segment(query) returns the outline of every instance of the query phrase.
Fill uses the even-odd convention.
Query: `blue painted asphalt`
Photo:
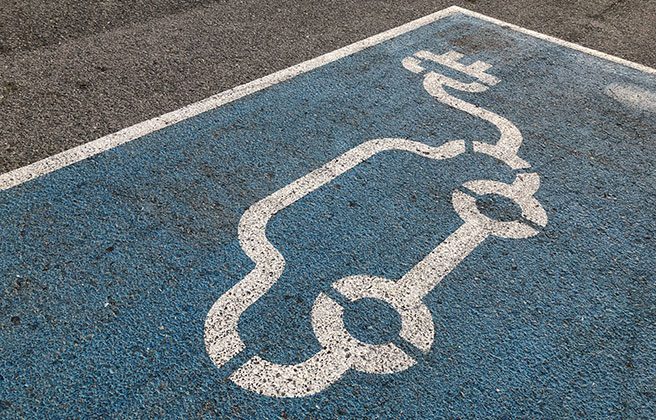
[[[656,113],[613,100],[604,90],[614,82],[656,91],[656,77],[464,15],[454,15],[50,174],[0,193],[0,417],[18,418],[655,418],[656,361],[656,221]],[[494,65],[488,72],[502,81],[483,93],[456,93],[459,98],[493,111],[515,123],[525,137],[519,153],[542,178],[536,195],[550,219],[537,236],[522,240],[490,238],[467,257],[424,300],[435,321],[435,342],[415,367],[388,376],[351,372],[316,396],[278,400],[244,390],[229,380],[232,364],[217,370],[204,350],[203,325],[211,305],[255,266],[242,250],[236,234],[240,217],[249,206],[365,141],[383,137],[405,138],[434,146],[458,139],[494,142],[499,135],[494,126],[438,102],[422,87],[421,77],[402,68],[400,60],[420,50],[442,53],[452,49]],[[273,217],[267,228],[268,237],[288,262],[280,282],[242,315],[238,330],[249,352],[279,363],[298,363],[320,348],[309,319],[315,296],[344,276],[366,273],[397,280],[463,223],[451,207],[451,191],[468,180],[491,179],[511,183],[515,175],[491,157],[468,153],[445,161],[432,161],[407,152],[381,152]],[[347,329],[363,340],[378,342],[398,333],[401,321],[388,306],[366,301],[346,310]],[[493,201],[483,211],[505,217]]]

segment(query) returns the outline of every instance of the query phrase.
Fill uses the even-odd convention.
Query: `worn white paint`
[[[626,60],[585,47],[501,21],[457,6],[453,6],[448,8],[326,54],[218,94],[176,110],[137,124],[87,143],[65,151],[28,165],[0,175],[0,191],[5,190],[57,170],[169,126],[218,107],[334,61],[448,16],[460,13],[493,23],[531,36],[651,74],[656,74],[656,69]]]
[[[605,93],[610,97],[623,104],[638,111],[645,111],[653,113],[656,113],[656,91],[647,90],[642,87],[636,85],[623,83],[612,83],[605,89]]]
[[[284,257],[266,238],[266,224],[275,214],[381,151],[400,150],[437,160],[455,157],[466,152],[465,141],[452,140],[437,148],[403,139],[389,138],[368,141],[348,151],[316,170],[284,187],[250,207],[241,218],[239,225],[239,240],[244,251],[256,264],[255,268],[216,301],[207,316],[205,326],[206,351],[219,369],[246,347],[239,337],[238,322],[241,314],[269,290],[282,275],[285,265]],[[421,351],[428,352],[434,341],[434,324],[429,310],[422,299],[468,255],[488,237],[524,238],[536,235],[539,231],[520,221],[496,221],[480,213],[472,196],[456,189],[452,196],[453,207],[465,223],[397,281],[366,275],[352,276],[338,280],[333,285],[334,289],[351,301],[367,298],[381,299],[391,305],[401,316],[400,338]],[[350,369],[375,374],[399,372],[412,366],[417,362],[391,342],[377,345],[362,342],[348,332],[343,323],[343,308],[322,292],[314,303],[311,316],[313,329],[322,349],[303,362],[289,365],[274,363],[256,355],[239,367],[229,378],[246,389],[271,397],[298,397],[310,395],[325,389]],[[530,166],[516,155],[522,141],[521,133],[510,121],[492,112],[460,100],[449,94],[442,86],[467,92],[481,92],[498,83],[499,79],[486,72],[491,66],[480,61],[467,66],[458,62],[464,56],[452,50],[438,56],[424,50],[402,60],[402,66],[414,73],[425,72],[420,60],[429,60],[477,78],[479,82],[463,83],[434,72],[425,73],[423,83],[426,91],[440,102],[494,124],[501,133],[496,144],[474,143],[474,152],[486,153],[503,161],[513,170]],[[534,173],[518,173],[512,185],[485,179],[466,183],[462,186],[479,195],[497,194],[514,201],[521,208],[523,217],[538,226],[546,226],[547,218],[545,211],[533,196],[539,187],[539,176]]]
[[[487,63],[477,61],[469,65],[465,65],[459,62],[464,56],[464,55],[455,51],[449,51],[443,54],[438,55],[428,51],[420,51],[413,55],[418,58],[429,60],[442,65],[446,66],[477,79],[488,85],[496,85],[499,81],[499,79],[485,72],[492,66]]]
[[[536,235],[538,231],[527,225],[516,221],[502,222],[490,219],[478,211],[475,199],[466,193],[455,190],[452,199],[454,207],[465,223],[398,281],[366,275],[347,277],[334,283],[333,287],[349,300],[354,301],[364,298],[375,298],[387,302],[400,314],[402,322],[400,337],[424,352],[428,352],[433,342],[434,328],[432,317],[422,299],[471,252],[489,236],[512,238],[524,238]],[[392,343],[377,345],[364,343],[349,334],[343,323],[343,308],[324,294],[320,294],[313,305],[312,318],[313,330],[323,348],[304,362],[288,365],[273,363],[256,355],[235,371],[229,378],[246,389],[272,397],[302,397],[321,391],[336,381],[349,369],[376,374],[399,372],[412,366],[417,362]],[[230,293],[231,302],[223,301],[213,307],[206,321],[206,337],[210,334],[212,341],[207,344],[208,353],[217,366],[229,361],[225,358],[236,350],[227,346],[239,339],[236,325],[239,315],[235,310],[240,304],[238,292]],[[513,185],[490,181],[475,181],[463,186],[479,194],[499,194],[511,199],[520,205],[524,217],[541,226],[547,225],[546,213],[532,196],[539,185],[539,177],[532,173],[518,175]],[[261,286],[261,292],[265,292],[282,272],[273,277],[263,266],[263,270],[254,270],[241,282]],[[234,319],[235,324],[230,331],[235,336],[225,341],[216,328],[221,326],[223,319]],[[250,301],[254,295],[242,296]],[[257,277],[263,273],[265,278]]]
[[[208,353],[215,364],[220,367],[242,350],[244,346],[239,337],[237,326],[240,315],[272,286],[281,275],[285,264],[282,256],[266,237],[266,224],[276,213],[374,155],[383,151],[396,150],[411,152],[429,158],[437,160],[451,158],[465,152],[465,143],[461,140],[451,141],[439,147],[431,147],[424,144],[403,139],[388,138],[368,141],[347,152],[314,171],[251,206],[241,217],[238,229],[240,243],[245,253],[256,263],[256,267],[244,278],[218,299],[211,309],[206,319],[205,338]]]
[[[244,213],[239,225],[239,238],[244,251],[256,264],[256,268],[216,301],[206,318],[205,339],[208,354],[219,368],[245,348],[236,329],[240,314],[267,291],[281,275],[285,264],[283,257],[266,238],[266,223],[276,213],[377,153],[387,150],[403,150],[433,159],[448,159],[465,152],[464,140],[450,141],[437,148],[403,139],[373,139],[355,148],[255,204]],[[489,236],[523,238],[538,234],[534,228],[520,221],[502,222],[490,219],[478,212],[474,197],[456,189],[452,196],[453,207],[465,223],[398,281],[365,275],[349,277],[336,281],[333,287],[351,301],[372,296],[390,303],[402,317],[401,338],[425,353],[432,347],[434,330],[431,314],[421,299]],[[296,365],[280,365],[254,356],[229,377],[242,387],[266,395],[281,397],[295,397],[317,393],[337,380],[349,369],[378,374],[397,372],[412,366],[416,361],[392,344],[374,345],[361,342],[350,335],[343,325],[343,308],[324,294],[320,294],[314,304],[311,316],[314,331],[323,348],[308,360]],[[454,6],[383,33],[136,125],[0,176],[0,190],[7,189],[230,102],[455,13],[462,13],[576,50],[655,75],[654,69],[512,25]],[[490,65],[481,62],[465,65],[459,62],[461,55],[453,51],[440,55],[422,51],[403,60],[403,66],[414,73],[425,72],[420,60],[430,60],[476,78],[479,82],[463,83],[434,72],[427,73],[422,81],[427,92],[441,102],[493,124],[498,128],[501,138],[494,144],[473,142],[474,152],[487,154],[503,161],[513,170],[529,168],[529,164],[517,155],[522,139],[521,133],[510,121],[492,112],[465,102],[448,94],[444,87],[470,92],[481,92],[500,81],[488,72]],[[547,224],[546,213],[532,195],[539,186],[539,177],[533,173],[518,173],[512,185],[485,179],[466,183],[463,187],[477,194],[499,194],[516,202],[522,208],[522,216],[538,226]],[[637,95],[620,89],[620,97],[629,99]]]
[[[454,6],[446,10],[451,9],[453,14],[459,12],[472,17],[499,25],[500,26],[540,39],[593,56],[600,58],[631,68],[647,73],[656,75],[656,69],[602,52],[577,44],[531,30],[512,24],[466,9],[456,6]]]
[[[384,32],[318,57],[293,66],[264,77],[226,91],[160,116],[129,127],[117,132],[60,153],[15,170],[0,175],[0,191],[7,189],[43,175],[70,165],[100,153],[205,112],[224,105],[299,75],[403,34],[457,12],[455,8],[448,8]]]
[[[511,122],[495,113],[469,103],[450,95],[445,91],[444,86],[467,92],[482,92],[489,88],[484,84],[497,85],[499,79],[485,72],[492,66],[479,60],[467,67],[456,61],[461,59],[463,55],[454,51],[449,51],[441,55],[437,55],[426,51],[420,51],[412,56],[401,61],[405,68],[415,73],[422,73],[425,69],[417,59],[426,59],[464,73],[479,80],[479,82],[465,83],[455,80],[438,73],[430,72],[424,77],[424,88],[433,96],[441,102],[491,123],[499,129],[502,137],[493,145],[476,141],[473,142],[475,151],[487,154],[502,160],[513,169],[529,168],[529,164],[516,155],[523,140],[521,133]]]

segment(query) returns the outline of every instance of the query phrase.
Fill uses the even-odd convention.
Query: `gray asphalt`
[[[183,0],[128,1],[110,0],[92,2],[77,0],[52,1],[40,0],[1,1],[0,12],[0,173],[14,169],[238,85],[263,76],[455,4],[512,23],[656,68],[656,0],[538,1],[534,0],[442,1],[375,1],[371,0],[297,1],[238,1],[224,2]]]

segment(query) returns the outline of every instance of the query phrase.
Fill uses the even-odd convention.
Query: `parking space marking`
[[[218,94],[179,109],[140,123],[36,162],[0,175],[0,192],[35,178],[75,163],[97,154],[207,111],[221,106],[301,74],[410,31],[456,13],[460,13],[499,25],[538,38],[651,74],[656,74],[656,69],[557,38],[501,21],[458,6],[453,6],[334,51]]]
[[[380,413],[389,417],[434,418],[556,417],[567,410],[587,419],[617,413],[639,418],[652,409],[647,384],[653,362],[651,308],[656,256],[652,243],[656,202],[652,170],[656,163],[656,116],[649,110],[656,83],[653,70],[453,7],[1,176],[0,177],[0,271],[5,279],[1,289],[0,344],[10,363],[0,365],[0,413],[32,418],[60,412],[67,417],[176,417],[205,416],[258,418],[367,418]]]

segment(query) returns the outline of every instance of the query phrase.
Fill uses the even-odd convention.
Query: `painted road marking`
[[[626,105],[636,108],[636,109],[651,112],[656,112],[656,93],[645,90],[639,86],[629,85],[611,84],[606,88],[606,93],[611,97]]]
[[[410,152],[437,160],[452,158],[466,152],[465,140],[452,140],[437,148],[403,139],[374,139],[356,147],[318,169],[251,206],[242,216],[239,226],[240,243],[244,251],[256,264],[254,269],[213,304],[205,323],[205,340],[208,354],[219,369],[246,348],[239,336],[238,326],[241,315],[277,282],[284,271],[285,261],[282,255],[266,238],[266,228],[269,220],[282,210],[380,152],[394,150]],[[350,301],[372,298],[387,302],[400,314],[402,323],[400,337],[423,352],[429,351],[434,339],[434,327],[430,311],[422,300],[460,262],[489,236],[508,238],[526,238],[538,234],[537,230],[518,221],[496,221],[479,212],[475,198],[455,189],[452,198],[454,209],[465,223],[397,281],[363,275],[348,277],[338,281],[332,286]],[[230,376],[233,381],[246,389],[265,395],[282,398],[307,396],[321,391],[336,381],[350,368],[367,373],[396,373],[412,366],[417,362],[392,343],[374,345],[362,342],[348,332],[343,323],[343,308],[323,293],[316,298],[312,311],[313,331],[323,347],[308,359],[298,364],[277,364],[255,355]],[[500,80],[485,72],[492,66],[479,60],[467,66],[460,63],[464,56],[452,50],[438,56],[424,50],[402,60],[403,67],[415,73],[424,72],[419,59],[425,59],[451,68],[475,78],[479,82],[463,83],[435,72],[427,72],[422,82],[428,93],[442,103],[494,124],[500,132],[500,139],[494,144],[472,141],[474,152],[487,154],[504,162],[512,169],[525,169],[531,166],[517,155],[522,139],[521,134],[514,124],[497,114],[454,97],[445,90],[444,86],[466,92],[483,92],[489,88],[482,83],[496,85]],[[497,194],[517,202],[525,218],[542,227],[548,222],[546,212],[533,196],[539,186],[539,176],[535,173],[519,173],[512,185],[485,179],[469,182],[462,186],[480,195]]]
[[[546,35],[495,19],[458,6],[452,6],[448,8],[345,47],[272,74],[213,96],[180,109],[146,121],[26,166],[0,175],[0,190],[6,189],[75,163],[97,154],[205,112],[221,106],[334,61],[398,36],[456,13],[460,13],[493,23],[507,28],[575,50],[651,74],[656,74],[656,69],[550,36]]]
[[[11,418],[191,418],[195,417],[242,418],[563,418],[653,418],[650,384],[655,369],[653,295],[656,256],[653,243],[655,213],[656,117],[648,103],[656,88],[655,71],[497,22],[455,7],[3,176],[0,198],[0,315],[0,416]]]

